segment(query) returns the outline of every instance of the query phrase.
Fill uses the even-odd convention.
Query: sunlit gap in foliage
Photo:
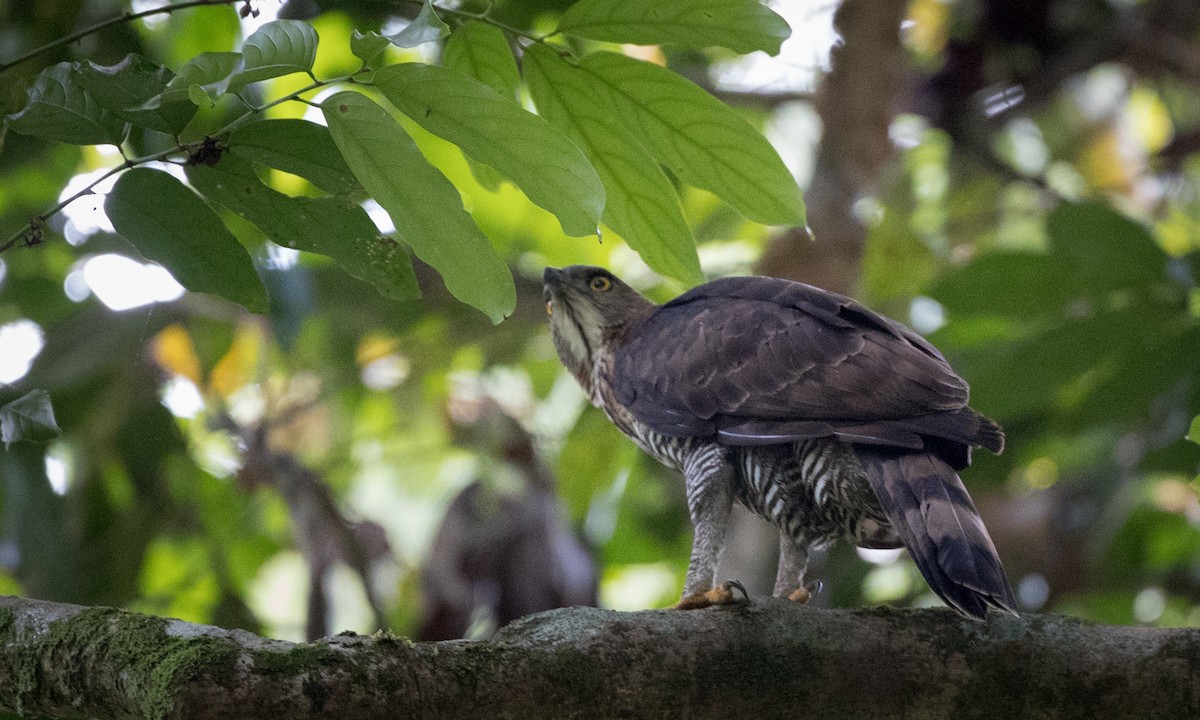
[[[64,289],[69,298],[77,302],[85,300],[89,292],[93,294],[110,309],[116,311],[128,310],[152,303],[173,301],[183,295],[184,289],[164,268],[156,264],[142,263],[122,255],[108,253],[84,259],[64,280]]]
[[[73,483],[75,462],[69,447],[63,442],[56,442],[51,444],[45,456],[45,470],[47,479],[53,492],[58,495],[65,495]]]
[[[174,376],[163,385],[160,392],[163,405],[176,417],[186,419],[192,419],[205,408],[204,400],[197,386],[189,379],[179,376]]]
[[[44,334],[40,326],[28,319],[21,319],[0,326],[0,383],[10,384],[16,382],[28,373],[33,361],[44,347]]]
[[[838,39],[832,20],[838,3],[802,3],[778,1],[768,3],[770,7],[787,21],[792,30],[790,37],[782,44],[779,54],[773,58],[760,51],[726,61],[717,62],[712,65],[711,72],[714,82],[722,88],[743,91],[800,92],[813,91],[822,72],[829,66],[830,51]]]
[[[1019,603],[1024,608],[1030,610],[1039,610],[1045,605],[1049,598],[1050,588],[1048,581],[1044,576],[1038,573],[1029,573],[1022,577],[1017,586],[1016,592]]]
[[[944,307],[934,299],[924,296],[917,296],[911,302],[909,310],[909,323],[914,329],[923,334],[928,334],[936,331],[946,324],[946,317]]]

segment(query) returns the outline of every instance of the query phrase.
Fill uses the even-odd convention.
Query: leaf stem
[[[100,32],[110,27],[145,17],[161,14],[171,13],[179,10],[196,7],[229,5],[248,0],[187,0],[187,1],[137,12],[127,12],[77,32],[36,48],[6,63],[0,63],[0,74],[33,58],[63,46],[68,45],[90,35]],[[1,251],[7,246],[0,246]]]

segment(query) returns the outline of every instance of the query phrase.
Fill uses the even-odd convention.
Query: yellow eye
[[[612,285],[612,281],[608,277],[602,276],[594,276],[589,283],[591,290],[598,292],[605,292],[611,289]]]

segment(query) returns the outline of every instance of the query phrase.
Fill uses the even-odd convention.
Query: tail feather
[[[948,464],[933,454],[907,452],[859,446],[856,450],[870,483],[897,534],[906,546],[929,585],[947,604],[968,616],[981,619],[986,616],[988,605],[1016,615],[1016,602],[994,546],[972,501],[958,476]]]

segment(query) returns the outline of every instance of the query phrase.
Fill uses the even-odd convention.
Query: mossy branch
[[[104,608],[86,608],[18,598],[0,598],[0,678],[0,711],[49,717],[146,718],[361,718],[728,718],[732,717],[915,718],[1152,718],[1166,720],[1200,717],[1200,630],[1104,626],[1056,616],[994,617],[984,624],[941,610],[823,610],[774,599],[721,609],[627,613],[580,608],[547,612],[518,621],[487,642],[414,643],[386,636],[341,636],[306,645],[268,640],[253,635]]]

